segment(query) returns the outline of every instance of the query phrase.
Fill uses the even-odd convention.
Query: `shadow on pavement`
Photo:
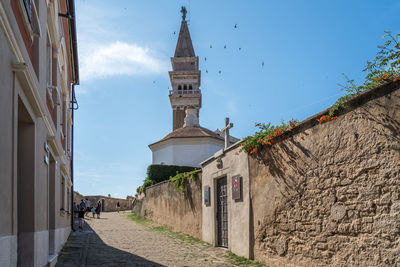
[[[106,267],[133,266],[153,266],[158,267],[165,266],[151,261],[136,255],[110,246],[104,243],[92,228],[86,223],[85,224],[83,229],[78,229],[77,220],[75,220],[75,227],[76,231],[71,233],[60,254],[57,262],[56,267],[85,266],[91,267],[98,266]]]

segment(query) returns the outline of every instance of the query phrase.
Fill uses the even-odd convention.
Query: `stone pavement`
[[[227,251],[220,248],[216,248],[203,243],[196,243],[185,241],[171,237],[161,232],[155,231],[144,225],[139,224],[127,218],[127,214],[112,212],[111,213],[101,213],[101,219],[87,218],[84,229],[72,232],[60,255],[56,266],[64,266],[66,267],[79,266],[152,266],[235,266],[225,256]]]

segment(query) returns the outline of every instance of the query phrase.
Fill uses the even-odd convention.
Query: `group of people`
[[[80,204],[76,204],[74,201],[74,213],[78,215],[79,221],[79,228],[82,229],[84,224],[84,218],[85,216],[89,216],[90,212],[92,213],[94,219],[96,214],[98,219],[100,219],[100,214],[102,210],[102,205],[101,201],[98,201],[95,205],[91,206],[91,202],[87,197],[86,200],[82,199],[81,200]],[[120,210],[120,204],[121,203],[117,202],[116,207],[118,214]]]
[[[79,228],[81,228],[82,230],[84,223],[84,219],[85,215],[88,216],[89,216],[90,212],[92,213],[94,219],[96,214],[97,216],[97,218],[100,219],[100,214],[102,210],[102,206],[101,201],[99,201],[94,205],[92,207],[90,200],[89,201],[86,197],[86,200],[82,199],[80,203],[81,204],[73,205],[77,208],[76,209],[74,212],[78,214],[79,222]]]

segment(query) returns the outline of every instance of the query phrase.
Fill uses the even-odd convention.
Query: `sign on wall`
[[[239,175],[234,175],[236,176],[232,176],[232,199],[236,200],[240,200],[241,198],[241,191],[242,177]]]
[[[210,204],[210,186],[204,186],[204,204],[207,206],[211,205]]]

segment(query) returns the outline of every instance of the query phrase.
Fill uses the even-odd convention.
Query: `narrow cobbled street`
[[[84,229],[72,232],[68,240],[61,253],[56,266],[166,266],[237,266],[226,257],[227,251],[221,248],[216,248],[201,242],[192,242],[176,238],[161,231],[154,230],[154,225],[146,225],[138,223],[128,218],[128,212],[122,213],[111,212],[101,214],[101,219],[96,219],[87,217]]]

